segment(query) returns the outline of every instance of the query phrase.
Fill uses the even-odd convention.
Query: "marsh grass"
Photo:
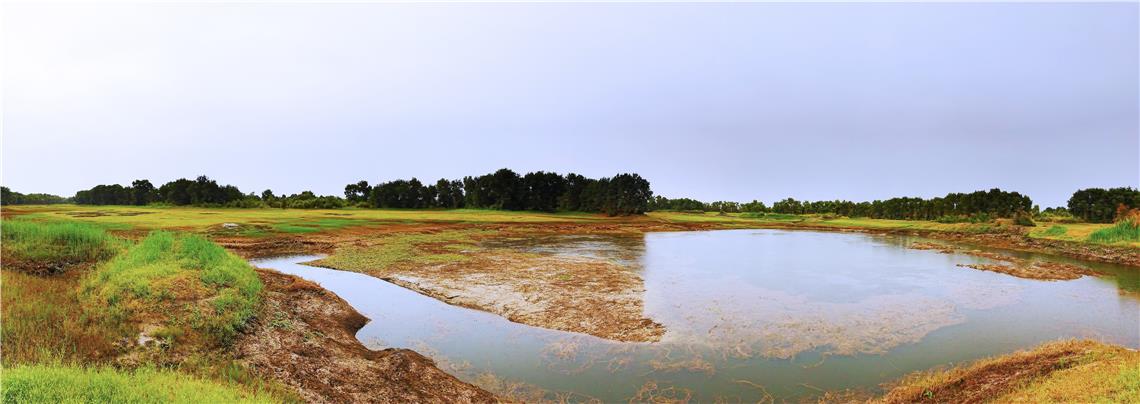
[[[1069,231],[1065,226],[1057,225],[1050,226],[1045,232],[1041,233],[1041,236],[1048,237],[1057,237],[1065,235]]]
[[[965,366],[915,373],[900,380],[880,401],[889,403],[933,401],[939,402],[977,401],[1012,402],[1089,402],[1140,403],[1140,353],[1121,347],[1115,347],[1092,341],[1057,341],[1044,344],[1032,350],[979,360]],[[995,375],[1014,375],[1001,377]]]
[[[248,263],[206,239],[195,235],[180,235],[157,230],[126,251],[100,267],[83,282],[80,297],[82,304],[94,318],[123,332],[131,332],[139,323],[158,325],[164,337],[205,337],[208,342],[227,344],[255,312],[262,285],[257,275]]]
[[[20,259],[45,262],[80,262],[95,261],[111,257],[121,246],[119,240],[110,235],[100,226],[87,223],[70,221],[58,222],[45,222],[17,219],[4,219],[0,224],[5,255]]]
[[[147,403],[266,403],[281,402],[278,398],[264,392],[250,391],[235,386],[209,381],[173,371],[142,368],[131,371],[123,371],[110,368],[91,368],[56,365],[30,365],[4,368],[0,385],[2,401],[8,403]]]
[[[2,318],[0,322],[0,336],[3,342],[3,365],[7,367],[17,364],[56,362],[99,361],[105,355],[113,351],[114,333],[104,327],[85,321],[85,314],[79,303],[77,293],[78,276],[42,277],[14,271],[0,271],[0,282],[3,286],[3,291],[0,295]]]
[[[1140,222],[1133,218],[1129,218],[1118,222],[1112,226],[1095,231],[1090,234],[1088,240],[1095,243],[1109,244],[1119,242],[1133,242],[1140,241]]]

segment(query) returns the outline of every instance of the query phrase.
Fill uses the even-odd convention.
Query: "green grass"
[[[1066,234],[1068,230],[1065,226],[1057,225],[1050,226],[1046,231],[1039,234],[1043,237],[1058,237],[1062,236]]]
[[[89,368],[66,366],[33,365],[5,368],[0,379],[0,396],[5,403],[274,403],[282,400],[263,392],[247,391],[238,387],[205,380],[179,373],[144,368],[132,371],[121,371],[110,368]]]
[[[82,283],[81,302],[98,318],[112,326],[120,326],[125,333],[142,323],[162,326],[171,337],[201,335],[215,342],[224,344],[231,340],[255,311],[262,285],[255,271],[245,261],[198,235],[178,235],[162,231],[155,231],[127,251],[101,266]]]
[[[91,224],[71,221],[61,222],[44,222],[16,219],[5,219],[0,224],[4,252],[14,257],[35,261],[70,262],[96,261],[110,257],[118,250],[120,242],[99,226]]]
[[[1088,240],[1095,243],[1109,244],[1120,242],[1135,242],[1140,241],[1140,223],[1130,219],[1118,222],[1110,227],[1104,228],[1093,232],[1089,235]]]
[[[222,208],[132,206],[29,205],[5,206],[5,211],[24,217],[54,221],[67,220],[80,221],[117,230],[156,230],[161,229],[204,233],[225,223],[235,223],[245,226],[263,226],[274,233],[326,231],[353,226],[382,225],[397,223],[530,223],[605,221],[611,219],[598,214],[572,212],[560,213],[526,212],[468,209],[440,210],[384,209],[367,209],[351,208],[328,210],[314,209]],[[259,236],[264,234],[254,231]]]

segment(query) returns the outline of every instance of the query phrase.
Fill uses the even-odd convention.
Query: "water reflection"
[[[1050,283],[957,267],[962,263],[986,263],[985,258],[904,248],[909,239],[857,234],[764,230],[734,230],[701,232],[653,233],[641,237],[589,236],[558,236],[488,242],[485,247],[619,262],[644,277],[646,314],[669,329],[661,343],[616,343],[585,335],[548,330],[510,322],[498,316],[453,306],[365,275],[298,265],[315,257],[289,257],[258,261],[254,264],[312,279],[341,296],[371,320],[356,336],[371,348],[408,347],[437,359],[445,370],[500,393],[526,398],[623,400],[660,395],[686,396],[705,401],[720,399],[755,401],[766,397],[796,399],[820,394],[818,389],[874,388],[880,383],[914,370],[1006,352],[1062,337],[1093,337],[1134,347],[1140,346],[1140,311],[1136,295],[1137,271],[1102,265],[1095,269],[1111,275]]]

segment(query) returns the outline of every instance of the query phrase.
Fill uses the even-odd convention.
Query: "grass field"
[[[992,231],[996,226],[991,223],[940,223],[932,221],[918,221],[774,214],[767,215],[671,212],[653,212],[641,217],[608,217],[599,214],[523,212],[465,209],[451,210],[344,209],[332,210],[270,209],[218,209],[183,207],[42,205],[5,207],[6,214],[17,215],[23,219],[57,221],[61,220],[86,222],[109,230],[150,230],[161,229],[251,237],[325,232],[354,227],[379,227],[402,224],[431,223],[501,223],[507,224],[652,222],[679,223],[695,223],[732,228],[767,227],[813,227],[972,232]],[[1089,243],[1091,233],[1113,226],[1110,224],[1076,223],[1055,224],[1043,222],[1029,229],[1029,237]],[[1126,239],[1107,242],[1116,245],[1140,247],[1140,241]],[[239,229],[228,233],[220,227],[225,223],[239,224]],[[1061,225],[1065,232],[1049,229]]]
[[[257,391],[248,391],[241,387],[197,378],[180,373],[143,368],[132,371],[122,371],[111,368],[89,368],[74,366],[46,365],[6,367],[0,379],[0,397],[4,403],[275,403],[283,401],[280,397]]]

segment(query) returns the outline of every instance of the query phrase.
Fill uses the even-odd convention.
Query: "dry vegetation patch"
[[[1009,402],[1015,401],[1038,402],[1044,401],[1063,402],[1140,402],[1140,352],[1120,347],[1115,347],[1092,341],[1060,341],[1042,345],[1035,349],[978,361],[966,366],[915,373],[897,382],[880,401],[886,403],[937,402],[952,403]]]

